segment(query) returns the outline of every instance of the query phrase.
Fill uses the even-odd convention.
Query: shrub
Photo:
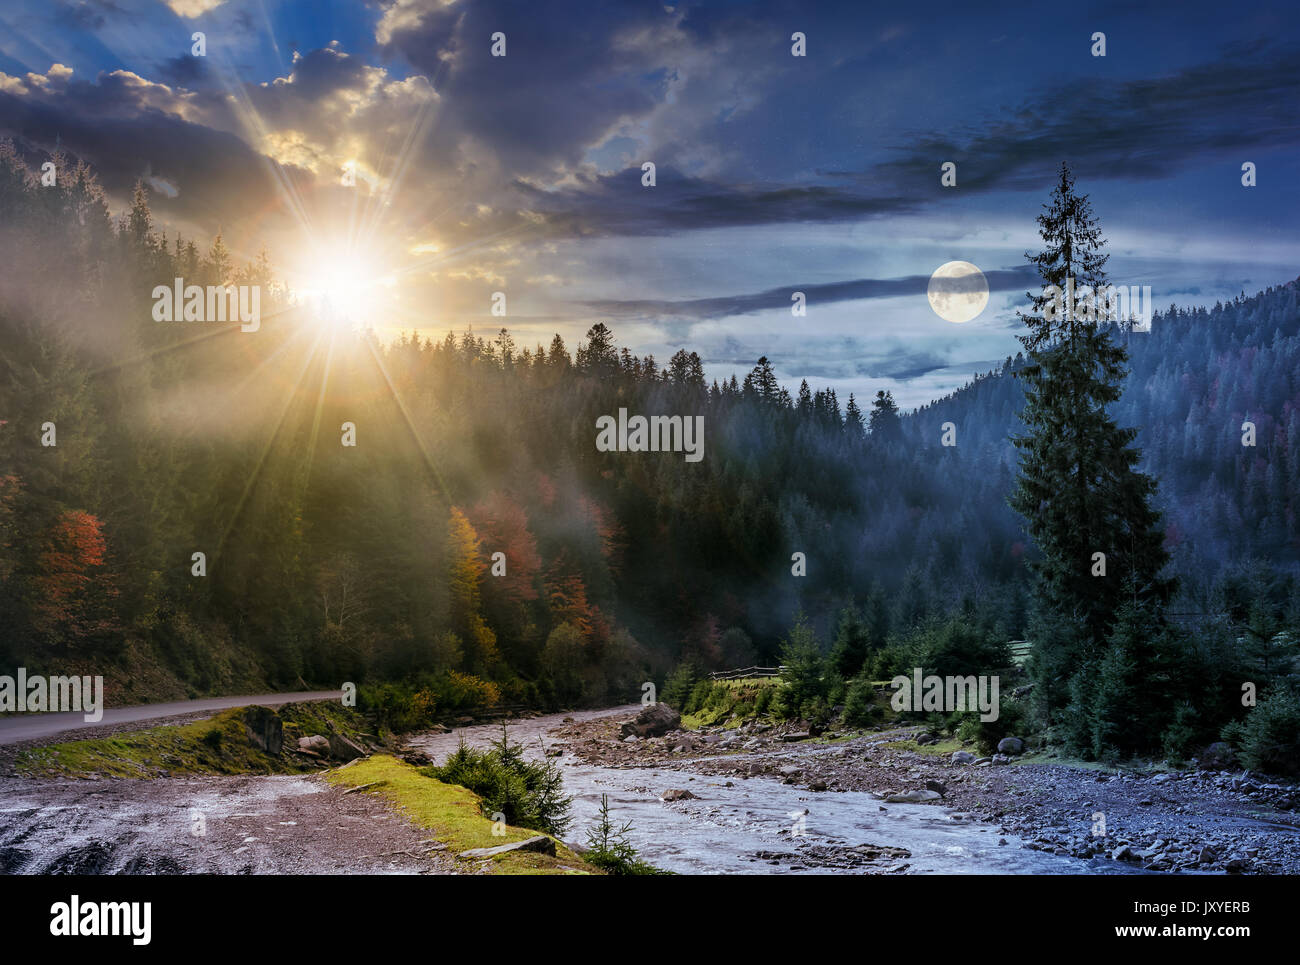
[[[845,697],[844,719],[847,724],[858,727],[867,726],[881,717],[882,710],[875,700],[876,694],[875,689],[870,680],[860,677],[854,679],[849,683]]]
[[[1246,717],[1239,730],[1241,759],[1248,768],[1270,774],[1290,776],[1300,774],[1300,700],[1284,690],[1276,690],[1265,695]]]
[[[982,721],[978,712],[966,712],[956,715],[955,725],[952,729],[956,737],[962,741],[974,740],[981,755],[989,756],[995,753],[998,743],[1006,736],[1024,736],[1027,717],[1025,703],[1012,699],[999,701],[999,715],[996,720]]]
[[[664,686],[660,699],[672,707],[684,712],[693,690],[701,675],[694,661],[687,660],[682,662],[669,676]]]
[[[524,759],[522,746],[509,742],[507,730],[503,724],[501,738],[484,751],[469,748],[463,741],[444,765],[424,768],[421,773],[441,781],[462,786],[480,796],[483,813],[488,817],[500,812],[508,824],[542,831],[554,835],[562,834],[571,821],[570,812],[572,799],[563,794],[562,777],[558,767],[549,760],[531,761]]]
[[[374,715],[380,727],[399,733],[418,729],[432,722],[421,717],[415,707],[414,695],[409,685],[386,683],[372,686],[364,685],[358,689],[358,708]]]
[[[598,823],[587,834],[588,851],[584,856],[586,861],[614,875],[646,875],[663,874],[660,870],[639,860],[636,850],[627,838],[633,827],[630,821],[618,827],[610,820],[607,794],[602,794]]]
[[[682,709],[682,713],[695,713],[704,709],[713,692],[713,683],[706,679],[698,681],[692,689],[686,704]]]

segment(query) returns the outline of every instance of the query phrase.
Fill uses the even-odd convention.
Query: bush
[[[891,646],[881,649],[871,654],[865,662],[863,676],[874,681],[889,680],[896,676],[911,671],[906,657],[900,648]]]
[[[958,740],[974,740],[981,755],[988,756],[996,752],[998,743],[1006,736],[1024,736],[1027,713],[1024,703],[1011,699],[999,701],[999,717],[995,720],[983,722],[977,712],[968,712],[957,715],[956,727],[952,728]]]
[[[558,767],[551,760],[529,761],[523,758],[523,746],[509,742],[507,730],[503,724],[501,738],[485,751],[470,748],[463,741],[444,765],[424,768],[421,773],[441,781],[465,787],[480,796],[483,813],[487,816],[502,814],[506,823],[560,836],[571,821],[570,812],[572,799],[564,795],[562,778]]]
[[[849,683],[845,698],[844,720],[846,724],[858,727],[868,726],[883,716],[881,708],[875,701],[876,691],[870,680],[863,678],[856,678]]]
[[[693,714],[704,709],[710,699],[714,689],[712,681],[705,679],[697,682],[691,691],[686,705],[682,709],[682,713]]]
[[[1294,776],[1300,773],[1300,701],[1294,695],[1283,690],[1276,690],[1265,695],[1251,711],[1235,734],[1239,736],[1242,761],[1249,769],[1282,776]]]
[[[429,725],[432,721],[421,716],[415,705],[415,695],[410,685],[387,683],[372,686],[363,684],[358,691],[358,708],[373,715],[380,727],[398,733],[415,730]]]
[[[670,706],[685,712],[695,685],[699,682],[701,675],[695,663],[689,660],[682,663],[669,675],[659,699]]]
[[[639,860],[635,848],[627,838],[633,827],[630,821],[618,827],[610,820],[607,794],[602,794],[599,821],[587,834],[588,852],[583,856],[586,861],[614,875],[646,875],[663,874],[660,870]]]

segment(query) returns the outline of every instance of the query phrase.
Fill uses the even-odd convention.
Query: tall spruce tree
[[[1032,310],[1018,313],[1029,331],[1019,338],[1028,353],[1028,364],[1017,373],[1025,382],[1026,404],[1021,416],[1028,432],[1012,440],[1021,453],[1020,475],[1009,505],[1023,516],[1041,557],[1033,562],[1037,606],[1035,666],[1040,685],[1039,699],[1050,717],[1069,700],[1070,678],[1101,658],[1121,603],[1140,608],[1154,620],[1174,589],[1173,581],[1160,575],[1168,560],[1158,513],[1150,506],[1156,483],[1137,469],[1136,429],[1119,427],[1108,410],[1120,397],[1128,355],[1099,315],[1098,297],[1106,285],[1104,240],[1087,196],[1076,193],[1069,165],[1062,164],[1059,181],[1038,222],[1045,249],[1025,256],[1036,266],[1045,288],[1038,296],[1027,292]]]

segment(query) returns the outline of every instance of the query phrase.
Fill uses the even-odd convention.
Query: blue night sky
[[[439,0],[351,3],[197,0],[16,0],[0,8],[0,133],[12,137],[34,165],[57,144],[94,164],[119,210],[137,178],[146,178],[159,228],[206,242],[217,232],[245,259],[265,244],[279,272],[297,289],[342,264],[363,276],[377,328],[440,335],[449,327],[491,333],[505,323],[525,346],[562,334],[572,350],[590,323],[607,321],[623,344],[664,361],[680,346],[701,352],[711,377],[745,372],[764,353],[793,391],[800,379],[863,397],[887,387],[907,407],[948,392],[1017,350],[1014,312],[1031,282],[1022,256],[1038,244],[1034,219],[1065,159],[1103,222],[1115,284],[1151,286],[1155,304],[1210,304],[1300,276],[1300,46],[1296,3],[1177,2],[1134,10],[1127,4],[632,3],[462,2]],[[991,302],[976,320],[957,326],[932,312],[924,290],[934,268],[953,259],[974,262],[990,276]],[[791,317],[790,292],[807,293],[807,317]],[[494,290],[508,294],[506,319],[489,314]],[[939,186],[944,161],[957,163],[957,187]],[[807,35],[807,57],[791,57],[792,32]],[[641,186],[642,162],[656,163],[657,186]],[[506,34],[507,56],[490,56],[493,32]],[[1255,163],[1259,185],[1242,187],[1241,165]],[[206,57],[191,56],[193,32],[206,34]],[[1106,33],[1106,57],[1091,56],[1094,32]],[[356,187],[341,184],[345,165],[355,165]]]

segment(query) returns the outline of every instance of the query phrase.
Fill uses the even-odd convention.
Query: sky
[[[786,386],[834,387],[842,404],[887,388],[906,409],[946,394],[1018,350],[1015,312],[1035,285],[1024,255],[1040,246],[1035,220],[1066,160],[1103,224],[1114,284],[1150,286],[1155,305],[1208,305],[1300,276],[1300,6],[1291,1],[1237,5],[1189,0],[1165,4],[691,2],[685,3],[416,0],[361,2],[198,0],[8,0],[0,9],[0,136],[10,136],[35,167],[56,146],[95,165],[117,211],[144,178],[159,228],[207,244],[217,231],[244,261],[265,245],[278,274],[298,292],[334,292],[382,333],[510,330],[521,347],[563,336],[572,351],[592,323],[606,322],[620,344],[664,362],[681,347],[701,353],[709,378],[743,374],[766,355]],[[932,272],[951,260],[974,263],[989,279],[990,301],[978,318],[959,324],[938,317],[925,294]],[[792,315],[792,292],[805,293],[806,315]],[[943,163],[956,164],[956,185],[941,184]],[[504,292],[505,317],[492,315],[494,292]],[[1255,186],[1241,183],[1246,162],[1255,165]],[[645,162],[655,164],[655,185],[643,184]]]

